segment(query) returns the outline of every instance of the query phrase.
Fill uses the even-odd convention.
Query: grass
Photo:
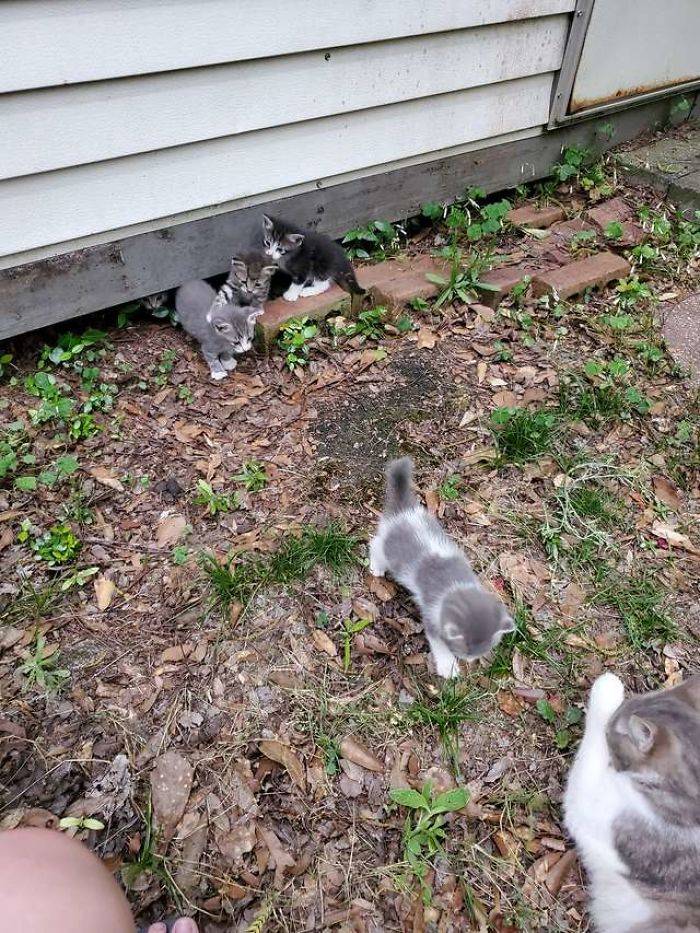
[[[48,694],[58,692],[70,675],[70,671],[66,669],[61,669],[57,667],[60,651],[57,646],[52,646],[47,650],[45,635],[37,633],[33,649],[27,656],[19,671],[25,679],[26,688],[36,687]]]
[[[538,459],[552,448],[559,433],[560,419],[557,412],[542,409],[531,411],[523,409],[502,407],[494,410],[491,415],[491,425],[501,462],[519,464]]]
[[[483,695],[481,691],[461,685],[452,679],[446,682],[437,696],[433,698],[422,696],[407,711],[408,720],[415,723],[436,728],[446,758],[455,774],[459,774],[459,727],[464,722],[478,719],[478,705]]]
[[[337,574],[356,563],[356,538],[346,533],[337,524],[333,523],[323,528],[305,527],[299,536],[289,535],[283,538],[278,548],[266,558],[259,558],[238,560],[234,557],[221,561],[211,554],[205,553],[201,555],[200,562],[213,591],[215,601],[226,607],[236,602],[246,605],[259,589],[274,585],[287,585],[305,579],[313,567],[319,564],[326,566]]]
[[[556,626],[546,629],[535,629],[529,609],[523,602],[517,601],[513,615],[515,626],[515,631],[504,636],[494,652],[488,671],[488,677],[499,678],[511,675],[513,651],[517,648],[521,654],[544,663],[562,675],[569,670],[571,665],[571,655],[563,645],[561,629]],[[560,661],[557,657],[557,653],[563,653],[566,660]]]
[[[234,481],[243,485],[248,492],[257,492],[263,490],[269,481],[269,478],[262,463],[256,460],[245,461],[240,472],[233,477]]]
[[[635,649],[643,649],[672,640],[677,637],[678,631],[676,624],[663,610],[665,595],[664,591],[649,572],[626,578],[618,576],[606,587],[598,591],[594,597],[595,601],[604,602],[617,610],[621,618],[631,644]]]

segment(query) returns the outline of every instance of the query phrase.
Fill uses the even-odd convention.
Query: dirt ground
[[[698,248],[681,253],[672,237],[659,244],[647,234],[659,254],[636,272],[649,289],[622,306],[615,287],[568,304],[511,296],[496,313],[457,302],[408,310],[413,329],[392,323],[379,338],[320,335],[312,342],[309,366],[288,372],[282,354],[246,356],[228,382],[212,384],[196,349],[181,331],[142,315],[118,328],[113,314],[89,322],[107,335],[64,361],[43,363],[79,407],[97,391],[95,435],[70,439],[59,417],[32,424],[27,412],[41,401],[25,389],[45,346],[55,347],[68,328],[15,341],[0,381],[0,437],[11,435],[19,462],[0,482],[0,692],[0,826],[49,825],[79,835],[122,880],[140,923],[180,910],[195,914],[203,930],[406,930],[583,931],[587,926],[582,875],[560,821],[564,779],[581,732],[581,712],[591,680],[606,667],[619,673],[633,691],[677,682],[697,660],[699,567],[697,399],[658,341],[658,309],[699,288]],[[473,666],[454,687],[435,678],[415,608],[395,585],[368,575],[365,544],[380,509],[383,465],[399,452],[412,454],[424,499],[517,617],[518,628],[492,659]],[[436,792],[459,785],[469,791],[467,806],[445,816],[445,838],[424,863],[422,885],[403,845],[408,810],[391,802],[390,790],[427,784]],[[532,450],[528,423],[506,443],[490,415],[503,407],[552,416]],[[333,540],[294,568],[289,543],[331,526]],[[509,231],[494,242],[499,254],[521,254],[537,237]],[[553,194],[573,217],[587,206],[586,193],[574,184]],[[214,515],[195,501],[202,480],[231,507]],[[444,224],[422,228],[411,250],[428,250],[445,240]],[[41,537],[58,525],[70,555],[55,549]],[[25,481],[68,455],[59,477]],[[249,482],[239,474],[255,460],[268,478]],[[81,364],[100,369],[86,389]],[[644,196],[619,189],[636,210]],[[647,201],[659,216],[667,206]]]

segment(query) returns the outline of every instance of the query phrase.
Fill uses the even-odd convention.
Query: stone
[[[700,291],[669,307],[664,307],[663,318],[663,334],[669,349],[677,363],[690,369],[690,382],[695,387],[700,387]]]
[[[596,233],[596,228],[589,222],[581,218],[573,218],[573,219],[556,223],[551,226],[550,231],[551,236],[557,245],[568,245],[575,236],[582,232],[588,231]]]
[[[627,260],[610,252],[602,252],[537,275],[533,281],[532,290],[535,297],[550,293],[564,299],[580,293],[591,287],[601,288],[611,281],[625,277],[629,274],[631,267]]]
[[[268,349],[283,326],[291,319],[307,317],[316,321],[323,320],[333,312],[348,313],[351,303],[351,296],[337,285],[333,285],[329,290],[320,294],[302,298],[294,302],[290,302],[281,297],[267,304],[263,313],[256,321],[256,337],[263,349]]]
[[[414,298],[432,298],[440,292],[440,285],[425,278],[427,274],[439,275],[448,278],[449,272],[446,262],[427,255],[414,256],[387,260],[374,266],[365,267],[362,271],[361,284],[367,289],[374,304],[386,306],[394,312]]]
[[[565,219],[565,212],[560,206],[552,205],[541,207],[534,204],[529,204],[519,208],[512,209],[505,215],[505,219],[514,225],[538,229],[548,228],[554,223]]]
[[[621,197],[616,197],[590,209],[587,213],[588,217],[604,235],[609,223],[620,223],[622,230],[622,236],[614,240],[615,244],[624,247],[634,246],[642,242],[645,236],[643,228],[636,220],[633,210]]]
[[[674,137],[666,136],[617,155],[616,159],[629,182],[636,185],[650,188],[668,197],[677,206],[690,215],[700,208],[700,126],[688,124],[687,128]]]

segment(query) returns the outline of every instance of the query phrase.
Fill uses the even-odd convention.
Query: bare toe
[[[198,933],[198,925],[190,918],[179,918],[172,927],[172,933]]]
[[[167,928],[166,924],[161,922],[157,922],[157,923],[150,925],[147,929],[146,933],[167,933]]]

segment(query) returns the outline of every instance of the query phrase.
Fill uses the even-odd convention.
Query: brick
[[[603,234],[609,223],[617,222],[621,224],[623,232],[622,237],[613,242],[626,247],[636,245],[643,241],[645,235],[643,229],[634,217],[634,213],[628,204],[621,197],[615,197],[591,209],[587,213],[588,217]]]
[[[595,226],[581,218],[576,218],[556,223],[551,226],[550,231],[552,238],[556,241],[556,245],[568,245],[576,234],[586,231],[590,231],[597,233]]]
[[[497,291],[481,289],[479,295],[481,303],[491,308],[496,308],[505,297],[509,294],[513,287],[520,283],[527,276],[533,276],[536,271],[532,265],[526,264],[499,267],[480,276],[480,282],[497,287]]]
[[[627,276],[631,269],[630,265],[625,259],[610,252],[602,252],[595,255],[565,265],[559,268],[538,274],[533,281],[533,295],[537,297],[548,293],[552,293],[563,299],[579,294],[589,287],[602,287],[611,281]]]
[[[426,255],[415,256],[391,259],[373,266],[365,267],[358,276],[360,282],[369,292],[371,298],[375,305],[384,305],[393,310],[399,309],[413,298],[432,298],[440,292],[440,286],[428,280],[425,275],[429,273],[448,277],[447,263]]]
[[[335,285],[327,291],[318,295],[301,298],[294,302],[290,302],[281,297],[267,304],[263,313],[256,321],[256,336],[262,348],[269,348],[282,327],[292,318],[308,317],[313,320],[321,321],[333,312],[345,313],[350,309],[351,299],[349,294]]]
[[[549,228],[554,222],[565,220],[565,211],[560,207],[553,205],[541,207],[531,203],[522,207],[513,209],[506,214],[505,219],[516,226],[523,226],[535,229]]]

